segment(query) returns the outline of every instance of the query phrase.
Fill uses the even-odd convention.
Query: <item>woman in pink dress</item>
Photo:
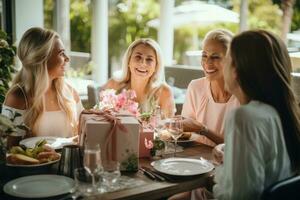
[[[197,132],[199,135],[197,139],[198,142],[214,147],[218,144],[224,143],[224,125],[225,115],[231,110],[239,106],[240,105],[236,97],[232,95],[225,90],[225,86],[223,70],[225,63],[225,59],[226,53],[232,38],[233,34],[227,30],[217,29],[207,33],[203,41],[203,48],[201,64],[205,73],[205,77],[191,81],[188,87],[185,103],[183,104],[182,116],[185,117],[184,122],[184,131],[190,131]],[[177,194],[169,198],[169,200],[197,199],[201,199],[205,198],[205,194],[211,194],[203,188],[198,188],[198,189],[188,192]],[[215,148],[213,152],[215,156],[222,157],[222,151],[219,151]]]
[[[205,77],[191,81],[188,87],[185,101],[182,112],[182,116],[186,118],[184,122],[184,130],[196,132],[200,135],[197,141],[213,147],[218,144],[224,143],[224,119],[226,114],[232,109],[240,105],[239,104],[238,100],[232,95],[225,90],[223,69],[226,52],[233,36],[231,32],[219,29],[218,30],[214,30],[207,33],[203,41],[203,48],[201,64],[205,73]]]

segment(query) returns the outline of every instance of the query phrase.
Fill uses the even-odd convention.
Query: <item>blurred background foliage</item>
[[[10,38],[8,37],[6,32],[0,30],[0,80],[0,110],[1,112],[3,101],[4,103],[5,95],[9,89],[9,84],[12,79],[12,75],[17,71],[14,67],[14,61],[16,53],[16,47],[11,45],[7,42]]]
[[[136,39],[142,37],[150,37],[157,40],[157,30],[147,26],[147,22],[159,16],[159,0],[147,0],[143,1],[137,0],[109,0],[109,65],[111,66],[113,61],[120,62],[123,54],[130,43]],[[71,38],[71,51],[87,52],[91,52],[91,26],[92,20],[91,4],[91,0],[70,0]],[[239,28],[239,24],[225,23],[220,23],[201,27],[185,26],[175,29],[174,36],[174,58],[177,63],[182,63],[185,52],[189,50],[197,50],[201,49],[201,41],[206,33],[210,30],[216,28],[226,28],[237,34]],[[272,31],[278,34],[280,33],[282,11],[280,8],[280,0],[248,0],[249,9],[248,18],[248,22],[249,28],[261,28]],[[45,26],[52,29],[53,19],[53,0],[44,0]],[[209,2],[215,3],[227,8],[232,9],[239,13],[240,0],[210,0]],[[297,0],[294,8],[294,12],[291,30],[296,30],[300,28],[300,1]],[[179,5],[186,0],[175,0],[175,6]],[[195,46],[195,32],[198,37],[198,42]]]

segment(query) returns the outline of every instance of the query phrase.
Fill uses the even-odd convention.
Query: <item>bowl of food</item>
[[[29,148],[22,146],[15,146],[10,149],[7,155],[6,160],[6,166],[8,173],[14,176],[36,175],[37,174],[52,173],[53,169],[52,166],[60,160],[60,154],[58,153],[52,148],[47,145],[46,141],[42,140],[37,142],[34,148]]]

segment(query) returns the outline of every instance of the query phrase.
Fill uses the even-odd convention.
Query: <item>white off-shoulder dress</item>
[[[66,113],[62,110],[53,111],[49,111],[45,110],[40,117],[38,121],[37,127],[35,131],[37,136],[43,136],[66,137],[71,137],[77,134],[77,125],[79,118],[79,116],[83,108],[81,101],[76,103],[75,99],[73,97],[71,92],[68,92],[74,119],[77,119],[73,123],[68,121]],[[6,105],[3,105],[2,110],[2,114],[7,116],[12,119],[16,112],[21,115],[15,118],[14,123],[19,124],[23,124],[23,116],[26,110],[22,110],[10,107]],[[28,102],[24,91],[22,91],[25,97],[26,108],[28,108]]]

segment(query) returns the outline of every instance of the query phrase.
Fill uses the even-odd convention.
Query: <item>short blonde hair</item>
[[[204,41],[203,39],[203,44],[204,46],[206,42],[211,40],[216,41],[221,44],[222,44],[225,49],[226,52],[229,47],[230,43],[234,35],[231,31],[224,29],[217,29],[215,30],[209,31],[205,36]]]
[[[154,74],[152,76],[149,81],[148,86],[149,87],[151,88],[161,84],[163,81],[164,83],[164,77],[162,80],[161,73],[161,72],[164,66],[162,58],[162,52],[160,47],[158,43],[154,40],[150,38],[142,38],[134,41],[127,49],[125,53],[123,58],[122,65],[121,74],[118,76],[113,77],[113,79],[121,83],[122,84],[127,84],[131,77],[130,71],[128,66],[131,56],[133,52],[134,48],[141,44],[142,44],[146,45],[150,47],[155,51],[156,57],[156,66]]]

